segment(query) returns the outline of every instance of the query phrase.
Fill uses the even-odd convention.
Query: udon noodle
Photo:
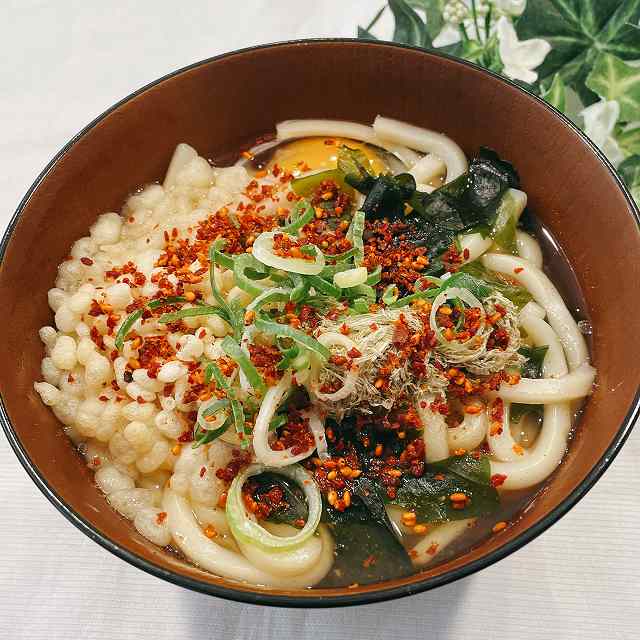
[[[328,120],[294,120],[278,123],[275,136],[242,153],[234,167],[215,167],[187,144],[178,144],[162,183],[148,185],[131,196],[120,213],[104,213],[72,247],[48,296],[55,323],[39,330],[45,350],[41,381],[33,385],[85,458],[108,502],[153,544],[179,550],[187,560],[219,576],[266,587],[300,588],[369,582],[416,571],[445,557],[448,546],[464,552],[465,533],[481,527],[494,536],[509,526],[501,504],[514,490],[532,493],[561,464],[571,432],[576,403],[590,394],[596,376],[583,335],[545,269],[539,241],[519,226],[528,199],[512,166],[487,149],[470,161],[448,136],[378,115],[372,126]]]

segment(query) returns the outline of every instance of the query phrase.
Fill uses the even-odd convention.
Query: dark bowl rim
[[[195,591],[242,603],[295,608],[320,608],[371,604],[416,594],[459,580],[493,564],[513,553],[534,539],[556,522],[583,498],[610,465],[627,439],[640,413],[640,383],[634,399],[611,444],[581,483],[555,508],[534,525],[503,546],[474,561],[440,575],[410,584],[378,589],[374,591],[326,596],[321,594],[300,596],[274,595],[265,590],[245,591],[229,586],[219,586],[181,575],[153,564],[117,544],[102,534],[64,502],[38,471],[19,440],[0,395],[0,423],[7,438],[22,466],[38,488],[61,514],[82,532],[114,555],[145,572],[177,585]],[[119,107],[166,80],[204,65],[237,55],[285,46],[303,46],[307,44],[350,44],[404,49],[439,58],[471,68],[523,93],[549,111],[571,129],[595,155],[610,173],[623,193],[636,224],[640,229],[640,210],[617,172],[603,153],[573,122],[547,102],[517,83],[471,62],[440,52],[426,50],[420,47],[381,40],[366,40],[355,38],[313,38],[280,41],[243,48],[204,59],[173,71],[145,85],[114,104],[89,123],[64,145],[39,174],[20,202],[0,242],[0,268],[17,223],[30,198],[55,165],[64,157],[81,138]]]

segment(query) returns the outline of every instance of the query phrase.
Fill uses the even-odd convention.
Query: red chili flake
[[[504,483],[507,478],[507,475],[501,474],[493,474],[490,479],[490,483],[492,487],[496,488],[500,486]]]
[[[521,273],[524,269],[523,267],[517,267],[512,271],[517,274]]]
[[[161,525],[167,517],[167,513],[165,512],[161,512],[157,514],[156,519],[156,523],[159,525]]]
[[[92,266],[93,264],[93,260],[87,257],[83,257],[79,259],[81,263],[87,266]]]
[[[206,468],[204,465],[200,470],[199,475],[202,479],[206,473]]]

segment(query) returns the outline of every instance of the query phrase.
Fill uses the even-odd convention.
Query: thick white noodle
[[[280,451],[272,450],[269,444],[269,425],[277,410],[280,403],[292,385],[290,372],[286,372],[277,385],[269,388],[262,401],[253,431],[253,445],[256,458],[259,462],[271,467],[284,467],[300,461],[310,456],[313,451],[309,450],[296,455],[291,454],[291,448]]]
[[[416,185],[416,189],[417,191],[429,194],[434,192],[437,188],[433,186],[428,184],[421,183],[417,183]]]
[[[380,139],[405,146],[426,153],[433,153],[440,157],[445,163],[447,167],[447,174],[445,182],[450,182],[467,171],[468,163],[465,155],[461,148],[451,139],[440,133],[418,127],[393,119],[377,116],[373,125],[374,132]]]
[[[568,401],[549,404],[545,404],[541,431],[532,448],[525,450],[518,460],[510,461],[491,461],[491,473],[507,476],[501,488],[505,490],[516,490],[530,487],[543,481],[557,468],[565,454],[567,441],[571,428],[571,409]],[[539,318],[539,313],[535,306],[527,306],[521,313],[520,319],[527,331],[531,329],[531,337],[537,347],[548,343],[550,347],[543,365],[543,375],[549,377],[541,381],[558,381],[552,376],[564,376],[567,371],[566,359],[562,350],[558,348],[559,338],[552,335],[553,329],[547,325],[548,329],[542,327],[540,323],[547,324]],[[503,428],[503,433],[510,435],[508,422]],[[500,395],[505,399],[502,386]]]
[[[181,143],[176,146],[167,170],[163,184],[165,189],[174,185],[178,175],[187,164],[198,157],[198,152],[186,143]]]
[[[279,577],[297,576],[310,570],[322,558],[323,544],[320,536],[313,536],[302,544],[294,549],[279,551],[267,551],[256,546],[238,539],[236,541],[242,553],[252,565],[261,570]],[[262,525],[271,533],[280,537],[286,537],[300,532],[293,527],[285,524],[265,523]]]
[[[471,451],[480,445],[487,435],[488,419],[484,409],[479,414],[465,414],[464,418],[461,424],[456,427],[448,428],[447,432],[448,444],[449,449],[453,450],[462,448]]]
[[[420,156],[409,148],[379,138],[372,127],[355,122],[325,119],[301,119],[282,121],[276,125],[276,134],[279,141],[306,137],[319,136],[342,137],[360,141],[385,149],[393,154],[408,167],[412,166],[419,160]]]
[[[527,333],[536,345],[546,345],[548,349],[543,362],[542,370],[544,378],[560,378],[568,373],[568,369],[562,346],[556,333],[549,324],[538,315],[540,311],[531,305],[536,303],[528,303],[522,310],[519,316],[519,321],[520,325]]]
[[[433,394],[426,394],[416,400],[416,409],[423,427],[423,431],[422,435],[425,445],[425,458],[428,463],[435,462],[447,458],[449,454],[448,434],[447,433],[448,427],[442,414],[432,411],[430,406],[435,397]]]
[[[468,529],[474,526],[476,518],[470,518],[449,522],[436,527],[425,535],[414,547],[410,553],[414,566],[421,567],[430,563],[448,546]]]
[[[531,449],[525,450],[524,455],[513,461],[491,461],[491,474],[505,475],[506,479],[500,487],[505,490],[514,490],[528,488],[541,482],[545,479],[557,468],[565,454],[568,436],[571,429],[571,412],[569,403],[547,404],[544,408],[542,429]]]
[[[540,307],[531,301],[522,310],[519,317],[520,324],[536,345],[547,345],[548,349],[543,362],[542,371],[545,378],[559,378],[568,374],[568,370],[563,350],[556,333],[547,322],[540,318]],[[511,431],[510,414],[510,402],[505,402],[502,428],[501,432],[491,435],[491,429],[488,433],[487,440],[492,453],[496,459],[504,462],[521,460],[524,456],[530,455],[528,451],[518,447]]]
[[[483,237],[481,233],[472,233],[468,234],[459,234],[458,239],[462,254],[467,249],[469,253],[468,257],[463,259],[463,264],[469,262],[476,260],[490,249],[494,241],[489,237]]]
[[[298,588],[310,587],[324,578],[332,566],[334,559],[334,544],[330,535],[322,525],[318,529],[322,545],[322,553],[316,562],[301,575],[290,575],[282,576],[260,570],[241,554],[223,547],[206,537],[198,524],[188,501],[171,490],[166,488],[163,498],[163,508],[166,512],[169,529],[173,540],[183,553],[196,565],[221,577],[243,581],[256,585],[269,587]]]
[[[534,301],[530,301],[523,307],[520,313],[520,322],[522,322],[522,318],[530,314],[540,319],[544,319],[546,316],[546,310]],[[557,340],[557,334],[556,337]]]
[[[417,183],[428,183],[438,177],[444,176],[447,170],[447,167],[444,161],[438,156],[436,154],[428,153],[412,166],[409,172],[414,178]]]
[[[520,257],[530,262],[537,268],[541,269],[543,265],[543,257],[541,248],[537,240],[527,233],[520,230],[516,230],[516,244],[518,253]]]
[[[498,461],[513,461],[521,459],[524,454],[522,447],[518,447],[511,431],[510,412],[510,403],[504,401],[502,425],[501,432],[493,433],[490,427],[487,434],[487,443],[489,446],[492,454]]]
[[[280,144],[280,141],[276,139],[270,140],[257,145],[251,148],[249,151],[252,156],[256,156]],[[249,159],[243,156],[239,156],[241,157],[236,161],[235,166],[244,166],[249,162],[250,158]]]
[[[521,379],[519,383],[513,385],[503,384],[497,394],[506,402],[510,402],[530,404],[544,404],[570,401],[585,397],[591,393],[596,371],[590,364],[584,364],[565,375],[558,378],[528,379]]]
[[[486,268],[502,273],[519,282],[530,292],[535,301],[545,309],[549,323],[556,332],[565,351],[570,371],[589,361],[588,351],[585,340],[576,323],[556,288],[546,275],[538,268],[528,261],[509,255],[492,253],[483,255],[482,262]]]

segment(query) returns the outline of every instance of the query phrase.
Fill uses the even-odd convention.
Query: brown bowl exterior
[[[63,514],[104,547],[146,571],[189,588],[241,601],[286,606],[331,606],[371,602],[419,592],[462,577],[507,555],[540,533],[565,512],[590,488],[622,445],[637,413],[640,372],[640,341],[627,337],[640,335],[640,316],[625,313],[623,333],[612,300],[637,300],[640,287],[640,238],[637,209],[603,156],[569,122],[542,101],[505,80],[465,62],[398,45],[348,40],[326,40],[283,43],[234,52],[181,70],[137,92],[98,118],[67,145],[44,171],[21,204],[1,246],[0,293],[5,319],[0,330],[0,387],[5,431],[17,454],[34,481]],[[414,576],[353,589],[263,590],[217,578],[150,544],[108,506],[79,455],[60,429],[59,423],[33,390],[33,381],[40,378],[41,347],[37,329],[53,321],[45,299],[60,263],[101,212],[120,209],[126,196],[140,185],[161,179],[177,142],[187,142],[212,159],[241,147],[242,143],[274,129],[275,123],[283,119],[323,117],[371,122],[378,113],[448,133],[471,156],[482,144],[493,148],[519,168],[531,209],[560,241],[578,276],[594,326],[593,353],[599,381],[565,460],[549,484],[514,525],[461,556]]]

